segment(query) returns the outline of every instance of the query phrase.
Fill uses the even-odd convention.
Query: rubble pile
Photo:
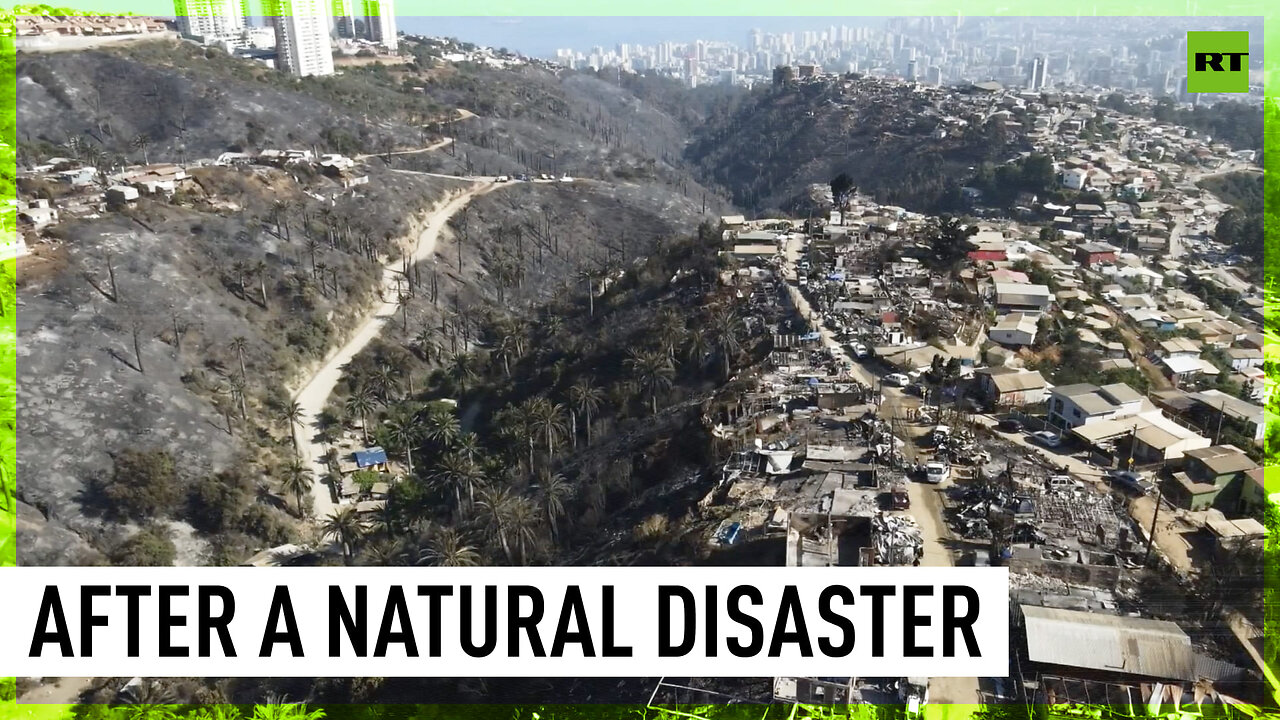
[[[1047,534],[1058,537],[1073,537],[1083,543],[1113,546],[1120,540],[1121,529],[1128,523],[1122,523],[1122,518],[1110,496],[1088,491],[1075,490],[1071,491],[1051,491],[1043,492],[1035,505],[1035,525]]]
[[[1064,594],[1068,592],[1069,586],[1065,581],[1057,578],[1037,574],[1017,572],[1009,572],[1009,588],[1017,590],[1023,589],[1039,591],[1046,591]]]
[[[875,550],[878,564],[893,566],[918,565],[923,555],[923,543],[921,531],[915,519],[906,515],[893,515],[879,513],[872,519],[872,546]]]

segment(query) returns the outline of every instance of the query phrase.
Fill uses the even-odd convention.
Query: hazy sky
[[[883,19],[855,17],[510,17],[399,17],[396,22],[404,33],[455,37],[461,40],[495,48],[504,47],[532,56],[545,57],[564,47],[586,52],[595,44],[609,49],[620,43],[651,45],[664,41],[689,42],[696,40],[729,41],[745,46],[749,30],[757,27],[769,32],[820,31],[832,25],[879,25]]]

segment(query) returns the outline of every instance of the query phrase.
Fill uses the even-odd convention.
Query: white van
[[[1083,489],[1084,485],[1081,481],[1076,480],[1068,475],[1056,475],[1049,478],[1046,482],[1046,486],[1050,491],[1059,490],[1068,490]]]

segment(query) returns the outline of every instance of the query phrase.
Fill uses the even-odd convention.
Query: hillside
[[[555,171],[585,178],[573,183],[521,184],[484,196],[453,222],[429,272],[442,278],[435,303],[417,294],[415,310],[427,324],[444,322],[465,303],[491,308],[515,297],[531,305],[548,302],[578,271],[626,265],[730,206],[695,182],[679,161],[684,125],[597,78],[527,67],[505,70],[473,66],[362,67],[334,77],[293,80],[215,51],[161,41],[83,52],[18,56],[18,109],[22,165],[57,155],[104,167],[141,162],[189,162],[226,152],[298,147],[357,156],[370,182],[352,191],[306,167],[190,168],[193,179],[171,198],[148,198],[104,213],[66,212],[23,261],[20,332],[33,339],[18,357],[26,383],[19,404],[24,415],[20,525],[24,563],[235,564],[259,549],[315,534],[285,487],[295,473],[286,418],[292,389],[366,316],[385,261],[395,261],[405,243],[422,232],[425,213],[459,184],[456,175]],[[22,178],[20,194],[85,207],[82,193],[40,179]]]
[[[956,109],[944,113],[935,107],[931,89],[850,77],[752,89],[748,95],[730,99],[722,111],[711,116],[697,130],[684,156],[708,182],[727,188],[736,205],[766,215],[772,210],[808,212],[807,188],[814,184],[824,185],[841,172],[849,175],[861,191],[883,201],[926,212],[956,200],[959,184],[982,162],[1014,153],[998,129],[975,117],[966,118],[962,100]],[[948,123],[948,114],[966,122],[963,126]]]

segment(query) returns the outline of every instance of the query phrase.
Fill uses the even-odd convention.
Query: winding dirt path
[[[384,266],[382,284],[382,296],[387,299],[380,302],[372,309],[347,341],[330,355],[323,365],[315,371],[293,398],[302,407],[302,414],[295,428],[300,441],[299,449],[302,460],[314,473],[316,480],[312,488],[314,517],[320,520],[330,515],[335,507],[329,485],[322,480],[328,476],[328,468],[324,461],[327,448],[316,436],[316,422],[341,378],[346,365],[379,335],[386,320],[395,317],[397,310],[395,291],[401,268],[401,261],[397,260]],[[474,198],[502,186],[486,181],[479,181],[460,192],[456,191],[439,202],[429,215],[426,226],[419,234],[410,257],[413,262],[421,262],[433,256],[438,240],[448,221]]]

